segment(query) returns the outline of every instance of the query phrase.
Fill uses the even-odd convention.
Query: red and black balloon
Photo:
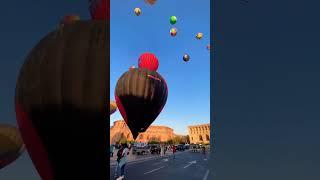
[[[116,86],[115,95],[116,102],[119,110],[131,132],[135,140],[140,132],[145,132],[147,129],[157,117],[159,115],[166,103],[168,95],[168,91],[167,84],[165,80],[160,74],[155,71],[147,68],[136,68],[128,71],[123,74],[119,79]],[[154,61],[149,63],[145,62],[145,64],[153,64]],[[151,66],[151,69],[154,69],[155,66]]]
[[[89,4],[91,17],[92,19],[97,20],[110,19],[110,0],[89,0]]]
[[[109,125],[106,120],[109,116],[109,70],[110,56],[109,39],[110,27],[109,20],[101,20],[78,21],[63,26],[63,32],[59,29],[48,34],[34,47],[27,57],[22,67],[17,81],[15,98],[17,122],[27,150],[40,176],[44,180],[89,179],[107,179],[109,175],[107,170],[108,165],[106,129]]]

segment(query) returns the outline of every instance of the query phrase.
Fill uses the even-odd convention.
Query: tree
[[[171,139],[166,142],[166,143],[171,145],[172,143],[173,145],[173,140]]]

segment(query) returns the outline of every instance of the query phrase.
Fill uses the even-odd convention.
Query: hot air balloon
[[[89,6],[91,17],[91,18],[95,20],[99,20],[110,19],[110,0],[89,0]]]
[[[203,33],[197,33],[196,37],[198,40],[202,39],[203,35]]]
[[[129,70],[132,69],[136,68],[134,67],[136,66],[130,66]]]
[[[176,24],[177,20],[176,16],[171,16],[170,18],[170,22],[172,25]]]
[[[157,71],[158,67],[159,67],[159,63],[157,58],[154,54],[150,53],[146,52],[148,53],[143,53],[139,58],[139,63],[138,61],[139,67],[140,68],[144,68],[148,69],[152,71]]]
[[[188,54],[184,54],[183,56],[183,60],[186,62],[188,62],[190,60],[190,56]]]
[[[177,33],[177,29],[175,28],[171,28],[170,31],[170,35],[174,37],[174,35],[175,37]]]
[[[152,71],[144,68],[139,68],[128,71],[121,76],[117,82],[115,93],[115,97],[118,108],[127,125],[131,131],[131,132],[135,140],[140,132],[145,132],[148,128],[161,112],[167,100],[168,92],[166,81],[156,71]]]
[[[141,14],[141,9],[140,8],[136,8],[135,7],[134,12],[137,16],[140,16]]]
[[[146,3],[152,5],[153,5],[158,1],[156,0],[145,0]]]
[[[11,125],[4,124],[0,124],[0,170],[14,161],[23,153],[25,148],[18,129],[15,127]]]
[[[110,115],[114,113],[114,111],[115,113],[117,109],[117,105],[115,101],[110,101]]]
[[[60,21],[60,25],[62,25],[62,26],[66,24],[70,24],[80,20],[80,16],[76,15],[66,15],[68,16],[64,16],[62,20]]]
[[[106,120],[109,116],[106,106],[109,96],[109,58],[110,53],[109,42],[110,25],[108,20],[93,20],[88,21],[81,21],[65,26],[63,32],[57,30],[50,33],[41,40],[32,50],[27,57],[17,80],[15,101],[17,121],[23,140],[35,167],[43,180],[86,179],[107,179],[109,175],[106,170],[108,168],[106,139],[105,135],[108,124]]]

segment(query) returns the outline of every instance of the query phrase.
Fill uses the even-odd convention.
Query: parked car
[[[148,146],[141,147],[133,146],[132,149],[132,154],[143,155],[150,153],[150,147]]]
[[[200,150],[201,150],[199,145],[197,144],[191,144],[189,148],[189,151],[194,152],[200,152]]]
[[[161,150],[160,146],[158,145],[151,145],[150,149],[150,153],[153,154],[160,154]]]

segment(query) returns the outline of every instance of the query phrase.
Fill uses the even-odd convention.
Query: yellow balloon
[[[203,36],[203,33],[198,33],[196,36],[196,37],[199,41]]]
[[[111,101],[110,104],[110,115],[114,113],[114,111],[115,113],[117,109],[117,105],[115,101]]]
[[[140,8],[136,8],[135,7],[134,12],[137,16],[140,16],[141,12],[141,9]]]

